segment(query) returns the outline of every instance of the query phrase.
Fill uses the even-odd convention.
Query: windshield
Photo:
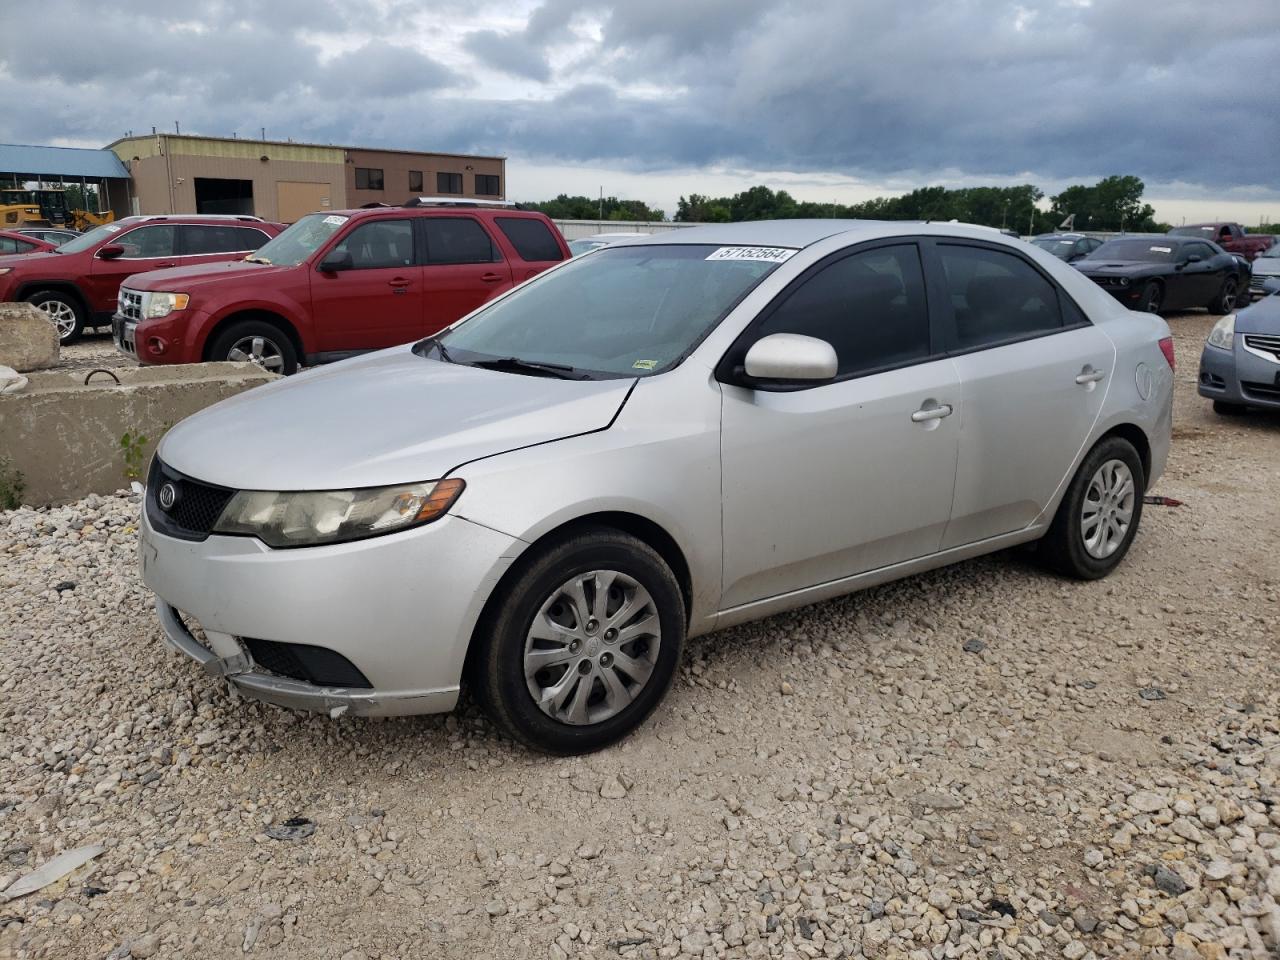
[[[123,223],[109,223],[95,228],[88,232],[68,241],[57,248],[58,253],[76,253],[91,249],[123,229]]]
[[[1192,236],[1204,239],[1213,239],[1217,231],[1217,227],[1213,225],[1204,225],[1200,226],[1190,226],[1174,228],[1168,231],[1169,235],[1176,236]]]
[[[677,363],[738,301],[794,251],[775,248],[717,247],[713,245],[630,245],[604,249],[592,256],[567,263],[486,308],[439,338],[450,360],[464,364],[515,357],[527,363],[572,367],[579,374],[613,376],[646,376],[662,372]]]
[[[1273,258],[1280,259],[1280,241],[1274,241],[1271,246],[1258,255],[1262,257]]]
[[[347,222],[349,217],[343,215],[315,213],[303,217],[261,247],[246,259],[280,265],[293,266],[307,259]]]
[[[1177,243],[1163,243],[1159,240],[1129,238],[1111,240],[1104,243],[1085,259],[1092,260],[1106,260],[1152,262],[1172,262]]]

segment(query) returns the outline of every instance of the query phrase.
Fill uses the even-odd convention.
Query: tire
[[[1209,313],[1214,315],[1223,316],[1230,313],[1237,307],[1238,281],[1233,277],[1226,277],[1218,293],[1207,306]]]
[[[1160,284],[1155,281],[1148,281],[1143,288],[1140,300],[1140,311],[1157,314],[1159,313],[1162,305],[1163,292]]]
[[[25,297],[26,302],[31,303],[47,315],[58,329],[60,345],[68,345],[76,342],[82,337],[86,322],[86,310],[76,297],[65,292],[57,290],[40,290]]]
[[[1145,476],[1141,459],[1133,445],[1123,438],[1113,436],[1100,441],[1084,459],[1060,504],[1049,531],[1042,541],[1039,556],[1052,569],[1065,576],[1083,580],[1101,579],[1111,573],[1126,555],[1140,524],[1145,490]],[[1128,496],[1119,498],[1112,514],[1107,505],[1111,482],[1124,480],[1124,470],[1130,483]],[[1091,526],[1085,518],[1086,503],[1091,507],[1091,516],[1100,518]],[[1098,538],[1085,536],[1089,528],[1103,535]],[[1115,525],[1107,523],[1107,516],[1115,516]],[[1101,508],[1092,508],[1100,499]],[[1114,486],[1124,489],[1122,481]]]
[[[1244,405],[1222,400],[1213,400],[1213,411],[1222,416],[1240,416],[1246,413],[1248,408]]]
[[[644,542],[610,527],[591,527],[539,548],[519,566],[509,584],[503,586],[478,626],[468,664],[468,681],[476,698],[500,731],[530,748],[555,755],[584,754],[612,745],[638,727],[661,701],[672,683],[681,653],[686,625],[684,601],[676,579],[662,557]],[[610,573],[612,585],[603,595],[603,609],[596,588]],[[582,586],[577,601],[565,589],[574,583]]]
[[[289,376],[296,372],[298,367],[297,353],[291,339],[280,327],[264,321],[248,320],[235,323],[220,332],[209,347],[207,359],[215,361],[253,361],[270,371]]]

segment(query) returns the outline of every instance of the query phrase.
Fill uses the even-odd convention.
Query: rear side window
[[[838,358],[838,377],[846,377],[923,360],[931,354],[929,317],[919,251],[913,243],[876,248],[849,256],[829,264],[803,282],[761,325],[758,331],[759,337],[782,332],[816,337],[833,345]]]
[[[351,255],[353,269],[371,269],[410,266],[414,261],[412,223],[408,220],[383,221],[379,220],[357,226],[334,248],[333,253],[347,252]]]
[[[937,250],[943,266],[946,285],[954,315],[958,349],[970,349],[1054,332],[1063,328],[1063,319],[1056,287],[1019,257],[992,249],[960,245],[938,244]]]
[[[256,229],[226,225],[187,225],[180,227],[183,243],[183,251],[185,255],[201,255],[231,252],[246,252],[255,250],[267,241],[268,237],[262,232]]]
[[[141,259],[169,257],[175,255],[175,226],[168,224],[141,227],[128,232],[115,241],[126,249],[121,259]]]
[[[424,220],[427,243],[427,263],[438,265],[494,262],[501,259],[489,235],[477,221],[469,218],[453,218],[431,217]]]
[[[539,219],[525,218],[497,217],[496,220],[499,227],[523,260],[531,262],[561,261],[565,257],[546,223]]]

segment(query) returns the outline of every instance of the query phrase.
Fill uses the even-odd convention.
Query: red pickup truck
[[[523,211],[506,202],[416,198],[403,207],[385,206],[308,214],[250,256],[234,263],[158,271],[129,278],[122,286],[113,330],[118,350],[144,364],[188,363],[215,360],[252,360],[273,371],[291,375],[301,363],[316,364],[417,340],[440,330],[507,289],[570,257],[568,247],[554,224],[542,213]]]
[[[1274,244],[1276,239],[1273,235],[1247,233],[1240,224],[1232,222],[1211,222],[1213,223],[1191,224],[1169,230],[1170,235],[1205,239],[1216,243],[1228,252],[1238,254],[1251,261]]]

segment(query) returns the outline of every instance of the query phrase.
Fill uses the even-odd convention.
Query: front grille
[[[121,316],[128,320],[140,321],[142,317],[142,294],[122,287],[119,292],[118,303],[118,309]]]
[[[1280,385],[1243,381],[1241,385],[1242,390],[1246,395],[1262,401],[1273,402],[1280,401]]]
[[[148,517],[153,527],[165,534],[186,540],[205,540],[236,491],[231,489],[203,483],[188,477],[162,463],[158,456],[153,458],[147,486],[146,500]],[[172,484],[176,495],[172,507],[167,510],[162,508],[159,501],[161,489]]]
[[[1280,361],[1280,336],[1271,335],[1245,334],[1243,338],[1245,347],[1256,352],[1267,354],[1271,358]]]
[[[252,638],[241,638],[257,665],[273,673],[319,686],[370,689],[372,685],[359,669],[341,654],[327,648],[311,645],[286,643]]]

